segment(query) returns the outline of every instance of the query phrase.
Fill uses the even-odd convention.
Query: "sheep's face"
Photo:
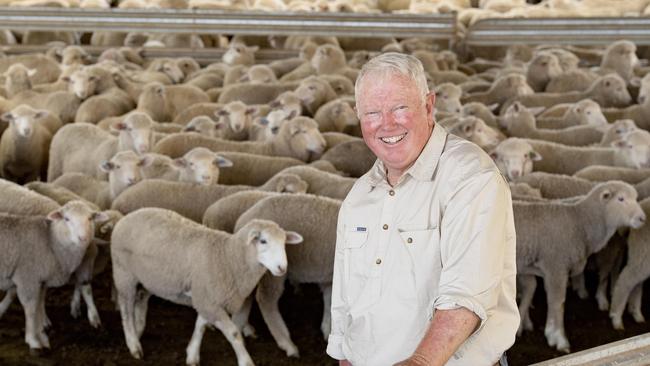
[[[599,105],[595,102],[591,100],[585,100],[575,104],[570,108],[567,111],[565,118],[574,121],[578,124],[582,125],[603,126],[607,125],[608,122]]]
[[[248,47],[240,43],[232,44],[222,57],[223,62],[229,65],[253,65],[255,60],[254,53],[260,48],[256,46]]]
[[[184,75],[185,79],[194,73],[200,70],[200,66],[197,61],[189,57],[182,57],[184,58],[177,59],[177,65],[180,69]]]
[[[35,69],[29,69],[22,64],[18,63],[10,66],[6,72],[1,75],[5,77],[5,85],[8,90],[11,84],[16,85],[23,85],[27,84],[31,85],[30,77],[36,74],[37,70]]]
[[[506,129],[510,129],[512,127],[516,125],[523,124],[533,127],[535,126],[535,119],[534,112],[523,105],[519,102],[516,102],[509,106],[506,110],[503,116],[499,117],[498,121],[500,126]]]
[[[262,84],[277,81],[277,77],[271,68],[265,65],[254,65],[248,70],[246,75],[248,80],[247,81],[254,84]]]
[[[183,182],[199,183],[205,185],[217,184],[219,176],[220,168],[230,167],[234,164],[229,160],[205,148],[198,147],[191,150],[182,157],[174,160],[174,166],[180,171],[179,180]]]
[[[635,168],[650,168],[650,132],[639,129],[635,129],[624,135],[622,139],[612,142],[612,146],[618,150],[622,154],[627,166]]]
[[[280,173],[280,175],[274,177],[275,183],[275,191],[281,193],[306,193],[308,189],[308,183],[303,180],[297,175],[294,174]]]
[[[540,79],[539,78],[543,79],[547,81],[551,79],[560,75],[563,71],[558,59],[554,54],[550,53],[539,53],[532,59],[528,65],[527,74],[534,78]]]
[[[177,84],[182,82],[185,76],[183,72],[179,66],[173,61],[166,61],[161,63],[155,71],[161,72],[168,76],[172,83]]]
[[[646,217],[641,207],[637,201],[637,193],[633,186],[626,183],[618,181],[602,183],[594,189],[606,211],[606,220],[608,224],[616,228],[623,227],[631,227],[637,229],[644,225]]]
[[[318,47],[310,61],[312,66],[316,69],[319,74],[326,73],[331,73],[347,65],[344,52],[339,47],[329,44],[325,44]]]
[[[461,92],[460,88],[452,84],[443,84],[438,86],[435,91],[436,95],[435,106],[437,111],[452,113],[460,113],[462,108],[460,100]]]
[[[62,80],[68,82],[68,90],[76,95],[80,99],[84,100],[95,94],[99,81],[99,76],[93,75],[86,70],[81,69],[74,72],[69,76],[63,77]]]
[[[2,120],[9,122],[16,137],[23,138],[27,138],[31,137],[35,129],[37,129],[38,124],[42,122],[39,120],[46,116],[48,112],[39,110],[35,110],[25,105],[22,105],[9,112],[2,115]]]
[[[155,137],[152,129],[153,123],[150,117],[143,113],[133,113],[123,120],[125,121],[114,124],[111,129],[119,132],[120,144],[125,147],[139,154],[143,154],[149,152],[153,146]]]
[[[132,151],[123,151],[118,153],[109,161],[105,161],[100,164],[100,170],[108,174],[109,185],[111,190],[112,196],[115,197],[121,193],[125,189],[139,182],[143,179],[142,168],[152,165],[153,159],[151,156],[138,156]]]
[[[286,273],[288,265],[285,248],[285,244],[297,244],[302,242],[302,236],[292,231],[285,231],[272,221],[253,220],[241,230],[247,229],[248,233],[247,237],[248,245],[254,246],[257,254],[257,261],[271,272],[275,276],[281,276]]]
[[[519,74],[510,74],[505,76],[500,79],[496,80],[491,89],[503,89],[503,95],[507,96],[508,98],[517,96],[530,95],[534,94],[533,90],[527,83],[526,79],[523,75]]]
[[[263,131],[263,141],[270,141],[275,136],[279,133],[281,127],[285,122],[294,118],[295,114],[294,111],[288,114],[283,110],[281,109],[270,112],[267,116],[261,117],[255,120],[254,123],[258,125]]]
[[[67,245],[75,247],[87,247],[94,236],[95,230],[95,224],[107,221],[110,218],[105,213],[93,211],[88,205],[80,201],[70,201],[57,210],[52,212],[47,215],[47,219],[55,226],[55,230],[67,240]]]
[[[307,117],[298,117],[286,122],[280,127],[280,131],[277,136],[287,141],[291,150],[301,157],[301,160],[308,162],[318,159],[324,151],[327,143],[319,131],[317,122]]]
[[[101,239],[105,241],[109,241],[113,230],[118,221],[122,219],[123,215],[118,211],[112,210],[103,211],[107,216],[108,220],[104,222],[98,224],[95,228],[95,238]]]
[[[332,112],[332,116],[334,120],[336,128],[339,132],[350,134],[356,133],[360,128],[359,120],[355,112],[348,102],[340,101],[333,107]]]
[[[533,171],[533,161],[539,161],[543,158],[533,149],[531,145],[523,141],[516,139],[507,139],[500,143],[490,154],[502,174],[504,174],[508,180],[512,181]]]
[[[631,96],[628,91],[625,81],[618,75],[611,74],[606,76],[605,76],[596,81],[596,91],[600,96],[600,100],[604,102],[609,107],[624,107],[630,104],[632,100]]]
[[[206,116],[197,116],[192,119],[183,129],[184,132],[196,132],[200,134],[205,136],[216,137],[219,135],[219,128],[214,120]]]
[[[90,55],[85,51],[81,48],[77,46],[70,46],[65,48],[62,52],[62,57],[61,64],[65,66],[76,65],[83,65],[90,61],[91,59]]]
[[[603,57],[603,67],[614,69],[619,75],[627,79],[632,76],[633,68],[638,65],[639,60],[636,54],[636,46],[634,43],[627,41],[622,41],[614,44],[608,51],[605,57]]]
[[[221,121],[226,122],[232,131],[236,133],[241,133],[248,129],[252,122],[252,118],[256,110],[254,107],[249,107],[240,101],[236,101],[228,104],[222,109],[215,112],[215,116],[219,118]]]
[[[641,80],[641,84],[639,90],[637,99],[639,104],[643,104],[648,100],[650,100],[649,95],[650,97],[650,74],[646,74]]]
[[[633,120],[627,119],[618,120],[609,126],[609,131],[615,135],[617,139],[621,139],[630,132],[637,129],[637,127]]]
[[[499,134],[494,130],[485,124],[485,122],[475,117],[467,117],[462,120],[451,132],[476,144],[483,149],[488,151],[497,146],[501,139]]]

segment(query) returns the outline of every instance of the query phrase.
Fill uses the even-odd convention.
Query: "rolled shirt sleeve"
[[[331,309],[331,330],[326,351],[328,355],[337,360],[343,360],[346,358],[343,352],[343,347],[345,324],[347,309],[344,295],[345,291],[344,276],[344,255],[343,251],[344,231],[344,222],[343,218],[345,205],[343,204],[340,210],[337,222],[337,233],[333,275]]]
[[[433,305],[434,309],[448,310],[463,307],[475,313],[480,318],[480,324],[474,334],[480,331],[488,317],[497,304],[501,288],[508,231],[508,221],[512,207],[509,186],[498,172],[491,169],[476,174],[462,181],[450,196],[441,221],[441,253],[442,269],[439,284],[439,291]]]

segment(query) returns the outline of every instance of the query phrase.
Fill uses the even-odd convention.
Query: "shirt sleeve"
[[[342,205],[338,217],[336,243],[333,276],[331,306],[331,328],[326,351],[328,355],[337,360],[343,360],[346,358],[343,352],[343,346],[345,323],[348,310],[345,294],[344,271],[344,255],[343,251],[344,229],[344,205]]]
[[[475,313],[480,319],[480,324],[475,333],[479,331],[497,304],[501,287],[504,266],[508,229],[512,224],[507,221],[512,219],[512,206],[509,186],[498,172],[491,169],[474,175],[464,180],[450,196],[440,225],[442,270],[439,285],[439,295],[434,301],[434,309],[448,310],[463,307]]]

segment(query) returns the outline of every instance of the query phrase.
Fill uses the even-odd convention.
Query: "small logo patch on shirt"
[[[365,232],[367,230],[366,227],[356,227],[355,231],[358,232]]]

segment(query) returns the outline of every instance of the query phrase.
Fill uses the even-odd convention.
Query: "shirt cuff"
[[[338,335],[330,334],[328,338],[328,343],[327,347],[326,352],[329,356],[337,360],[345,360],[346,358],[343,352],[343,342],[344,338],[343,335]]]
[[[471,334],[473,335],[479,332],[483,327],[487,318],[486,311],[482,305],[472,297],[460,295],[441,295],[434,301],[433,308],[441,310],[450,310],[457,309],[461,307],[465,308],[477,315],[480,319],[480,323],[476,330]]]

